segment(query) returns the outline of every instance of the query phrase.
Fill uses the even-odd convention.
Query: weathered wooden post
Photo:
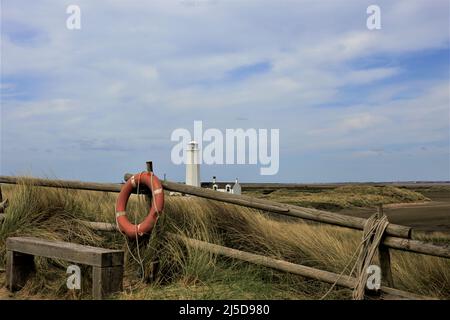
[[[20,289],[24,286],[29,275],[35,271],[34,257],[35,256],[12,251],[7,249],[6,256],[6,287],[11,291],[15,291]]]
[[[155,225],[150,236],[149,245],[152,249],[151,256],[151,260],[149,270],[149,275],[148,280],[152,282],[156,281],[157,273],[159,268],[159,264],[158,253],[161,249],[161,240],[160,238],[162,235],[161,225],[162,221],[160,221],[159,226]],[[146,196],[146,198],[149,209],[152,204],[152,194],[150,191]],[[153,165],[152,161],[147,161],[146,166],[147,172],[153,172]]]
[[[146,164],[146,168],[147,172],[152,173],[153,171],[153,165],[152,161],[147,161]],[[150,209],[152,198],[152,193],[150,192],[145,196],[149,209]]]
[[[382,277],[382,281],[384,281],[387,286],[392,288],[394,287],[394,283],[392,274],[391,263],[389,248],[383,244],[383,238],[380,242],[378,249],[378,255]],[[382,203],[378,207],[378,218],[380,218],[384,215]]]
[[[3,207],[1,204],[3,203],[3,199],[2,194],[1,183],[0,186],[0,214],[4,212]]]
[[[152,161],[147,161],[146,164],[147,172],[153,172],[153,165]]]
[[[3,214],[8,205],[8,199],[3,200],[2,194],[1,183],[0,186],[0,220],[1,222],[4,218],[4,214]]]

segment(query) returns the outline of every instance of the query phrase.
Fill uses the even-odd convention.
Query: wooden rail
[[[235,195],[186,185],[168,181],[162,181],[163,186],[166,190],[184,193],[210,199],[249,207],[262,210],[314,221],[345,227],[362,230],[366,219],[355,217],[351,217],[319,210],[289,205],[281,204],[276,202],[240,195]],[[389,248],[447,258],[450,258],[450,246],[446,245],[438,245],[418,240],[411,239],[412,228],[393,224],[389,224],[386,230],[386,236],[381,243]],[[74,181],[62,180],[55,180],[32,178],[25,178],[28,182],[37,186],[109,192],[120,192],[122,184],[106,183],[98,183]],[[16,184],[25,181],[24,178],[13,177],[9,176],[0,176],[0,183],[11,184]],[[131,176],[127,173],[125,177],[125,181]],[[149,192],[143,188],[142,193]]]
[[[309,208],[302,207],[293,205],[283,204],[273,201],[265,200],[243,195],[237,195],[206,189],[165,181],[162,186],[168,190],[174,191],[220,201],[244,206],[267,211],[318,222],[356,229],[363,230],[366,219],[357,217],[347,216],[335,213]],[[386,235],[404,238],[410,238],[411,232],[410,227],[393,224],[389,224],[386,230]]]
[[[354,289],[357,282],[356,278],[310,267],[268,257],[222,246],[182,236],[173,234],[168,235],[186,244],[187,246],[197,248],[216,254],[244,261],[282,271],[325,282],[331,284],[335,284],[350,289]],[[393,299],[424,300],[429,300],[434,298],[419,295],[385,286],[380,286],[381,299]]]
[[[120,192],[121,184],[117,183],[105,183],[85,182],[69,180],[58,180],[35,178],[22,177],[6,176],[0,176],[0,183],[9,184],[17,184],[22,181],[26,181],[31,184],[38,186],[47,187],[64,188],[68,189],[89,190],[93,191],[116,192]]]
[[[182,184],[168,181],[161,181],[165,190],[173,191],[219,201],[235,204],[289,216],[345,227],[356,229],[363,230],[366,219],[348,216],[320,210],[291,205],[283,204],[277,202],[241,195],[235,195]],[[105,183],[98,183],[62,180],[55,180],[32,178],[27,179],[28,182],[38,186],[74,189],[113,192],[120,192],[121,184]],[[389,224],[386,230],[386,235],[404,238],[410,238],[411,234],[411,229],[410,227],[393,224]],[[21,178],[6,176],[0,176],[0,183],[11,184],[16,184],[20,182]],[[148,192],[143,188],[142,193]],[[125,175],[128,179],[131,175]]]
[[[293,263],[239,250],[218,245],[186,237],[172,233],[168,233],[168,236],[179,241],[190,247],[196,248],[227,257],[240,260],[267,267],[277,270],[294,274],[332,284],[335,284],[350,289],[354,289],[357,279],[346,275],[341,275],[331,272]],[[432,299],[429,297],[421,296],[387,286],[381,286],[382,298],[390,299],[393,298],[421,300],[422,299]],[[79,220],[77,221],[94,230],[103,231],[119,231],[116,225],[109,223]]]

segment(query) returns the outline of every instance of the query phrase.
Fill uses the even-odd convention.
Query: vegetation
[[[298,190],[280,189],[273,192],[266,190],[247,192],[246,194],[262,198],[301,206],[312,207],[320,209],[337,210],[353,207],[375,207],[380,204],[420,202],[428,201],[428,198],[417,192],[403,188],[388,186],[349,185],[337,187],[333,189],[321,190],[314,189]]]
[[[6,237],[18,235],[28,235],[111,248],[125,249],[126,257],[124,291],[111,298],[120,299],[321,299],[330,288],[328,284],[221,257],[199,250],[188,248],[182,243],[168,236],[170,232],[214,243],[340,273],[350,260],[360,240],[361,232],[320,224],[305,223],[301,220],[281,218],[251,209],[193,197],[167,197],[165,210],[150,238],[139,242],[127,240],[117,232],[96,232],[83,225],[78,219],[109,222],[114,223],[114,209],[116,194],[35,187],[25,180],[21,185],[2,187],[4,196],[11,200],[5,219],[0,225],[0,269],[4,267]],[[393,252],[392,258],[394,279],[397,288],[439,298],[450,299],[450,261],[443,259],[407,253]],[[22,290],[10,297],[18,299],[79,299],[90,298],[90,271],[87,267],[82,269],[83,278],[82,290],[73,292],[66,289],[66,262],[49,259],[37,258],[37,273]],[[133,196],[128,206],[130,220],[139,220],[146,215],[146,204],[144,198]],[[329,299],[347,299],[352,296],[349,290],[336,287],[324,298]],[[156,256],[161,260],[155,279],[150,281],[152,259]],[[9,298],[4,286],[4,273],[0,272],[0,298]],[[357,191],[344,186],[337,194],[349,194],[349,198]],[[366,194],[373,195],[369,189],[363,189],[360,193],[362,198]],[[387,195],[387,188],[384,197],[398,197],[398,193]],[[401,199],[409,197],[407,192]]]

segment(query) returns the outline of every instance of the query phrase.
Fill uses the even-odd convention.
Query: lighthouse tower
[[[200,177],[199,151],[197,142],[192,141],[187,145],[186,156],[186,185],[189,185],[199,187],[201,186]]]

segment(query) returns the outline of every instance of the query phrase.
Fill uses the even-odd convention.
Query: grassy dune
[[[257,197],[301,206],[312,207],[320,209],[337,210],[353,207],[375,207],[380,204],[386,205],[387,204],[401,203],[422,202],[430,200],[420,193],[407,189],[390,186],[372,186],[362,185],[358,186],[352,185],[348,185],[326,190],[315,189],[307,190],[295,190],[281,189],[274,191],[265,190],[246,192],[246,194]]]
[[[340,273],[352,256],[360,240],[361,232],[324,225],[306,223],[300,220],[283,219],[256,210],[193,197],[167,197],[166,208],[151,237],[144,242],[127,241],[120,233],[95,232],[80,224],[77,219],[114,223],[115,194],[34,187],[25,182],[21,185],[2,187],[4,195],[11,201],[5,219],[0,226],[0,268],[4,268],[5,241],[8,236],[28,235],[111,248],[125,249],[126,254],[125,291],[111,298],[126,299],[320,299],[328,290],[331,285],[261,267],[217,256],[198,250],[188,249],[181,243],[165,235],[167,231],[206,241]],[[450,260],[394,251],[392,257],[394,280],[398,288],[421,294],[450,299]],[[81,299],[90,297],[90,268],[82,268],[82,290],[72,293],[65,288],[67,262],[41,258],[37,258],[37,275],[19,292],[11,298],[36,298]],[[129,204],[130,220],[142,218],[146,213],[145,200],[134,195]],[[351,291],[337,287],[328,294],[325,299],[347,299],[351,297]],[[149,284],[150,262],[157,253],[161,263],[154,281]],[[0,272],[0,298],[8,298],[4,285],[4,273]]]

